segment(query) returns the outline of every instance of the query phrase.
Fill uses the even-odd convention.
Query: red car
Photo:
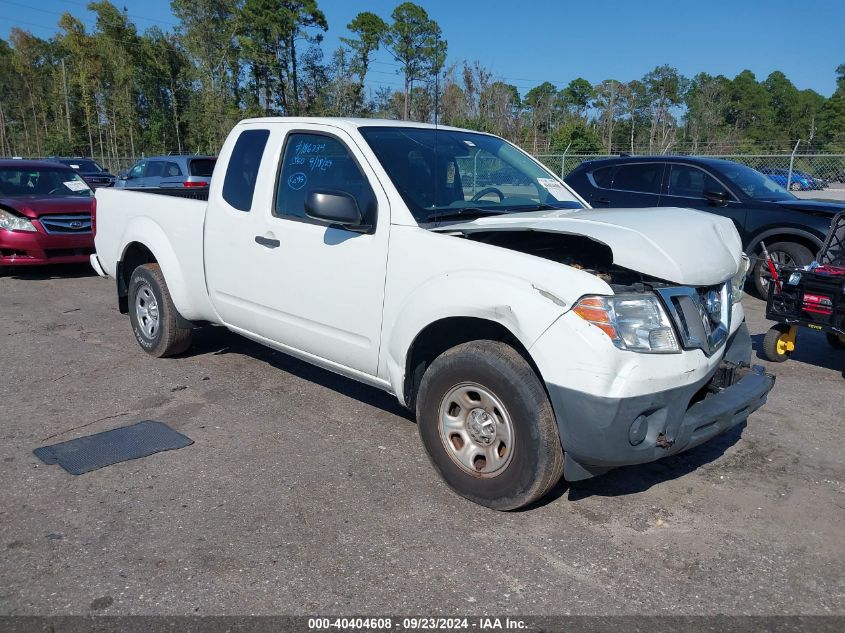
[[[55,163],[18,160],[0,160],[0,267],[85,262],[95,250],[92,229],[93,192],[86,183],[72,168]]]

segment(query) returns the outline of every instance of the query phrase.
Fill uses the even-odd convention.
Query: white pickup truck
[[[94,268],[116,281],[120,312],[128,313],[136,340],[147,353],[161,357],[182,353],[189,347],[193,328],[210,322],[345,376],[388,391],[416,413],[421,441],[440,476],[460,495],[495,509],[517,509],[543,496],[564,475],[569,482],[587,478],[621,465],[644,463],[694,447],[742,422],[764,403],[775,379],[750,365],[751,343],[740,300],[748,264],[732,221],[712,214],[674,208],[593,210],[558,177],[520,149],[493,135],[407,122],[345,119],[269,118],[241,121],[225,141],[208,190],[207,201],[101,188],[96,191]]]

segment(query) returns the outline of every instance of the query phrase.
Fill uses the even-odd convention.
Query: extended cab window
[[[287,139],[277,188],[274,214],[281,217],[292,217],[305,218],[304,203],[309,192],[315,190],[341,191],[352,195],[368,223],[374,222],[375,198],[369,183],[342,142],[330,136],[304,133],[291,133]]]
[[[269,130],[246,130],[240,134],[233,149],[228,165],[224,181],[222,196],[233,208],[243,211],[247,211],[251,209],[258,172],[265,146],[269,137]]]
[[[721,191],[725,189],[711,176],[697,167],[681,164],[671,164],[668,182],[668,195],[695,198],[704,198],[704,191]]]
[[[663,163],[636,163],[619,165],[613,178],[613,190],[658,194],[660,187],[663,169]]]

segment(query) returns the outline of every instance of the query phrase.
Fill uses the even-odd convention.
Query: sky
[[[761,80],[774,70],[782,70],[800,90],[809,88],[829,97],[835,89],[835,68],[845,62],[845,0],[708,0],[577,0],[417,0],[440,25],[448,46],[448,64],[463,60],[478,61],[500,79],[517,86],[522,94],[546,80],[561,88],[580,75],[595,84],[605,79],[624,81],[639,78],[658,65],[669,64],[691,77],[701,71],[731,77],[748,68]],[[85,8],[86,0],[0,0],[0,37],[5,39],[14,25],[46,38],[55,33],[58,16],[66,10],[93,27],[93,17]],[[401,0],[356,2],[345,0],[317,0],[329,23],[323,47],[327,59],[347,33],[346,26],[359,11],[370,10],[389,22],[391,11]],[[176,23],[167,0],[112,0],[119,7],[124,7],[141,32],[152,25],[171,31]],[[375,56],[369,83],[402,88],[396,64],[384,50]]]

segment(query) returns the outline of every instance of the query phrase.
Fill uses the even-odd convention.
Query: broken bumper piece
[[[693,384],[656,393],[626,398],[604,398],[548,384],[565,453],[564,473],[567,480],[576,481],[599,475],[619,466],[646,463],[693,448],[742,423],[753,412],[765,403],[776,379],[759,368],[725,360],[703,380]],[[743,329],[730,343],[745,350],[748,334],[743,323]],[[736,357],[729,349],[725,356]]]

